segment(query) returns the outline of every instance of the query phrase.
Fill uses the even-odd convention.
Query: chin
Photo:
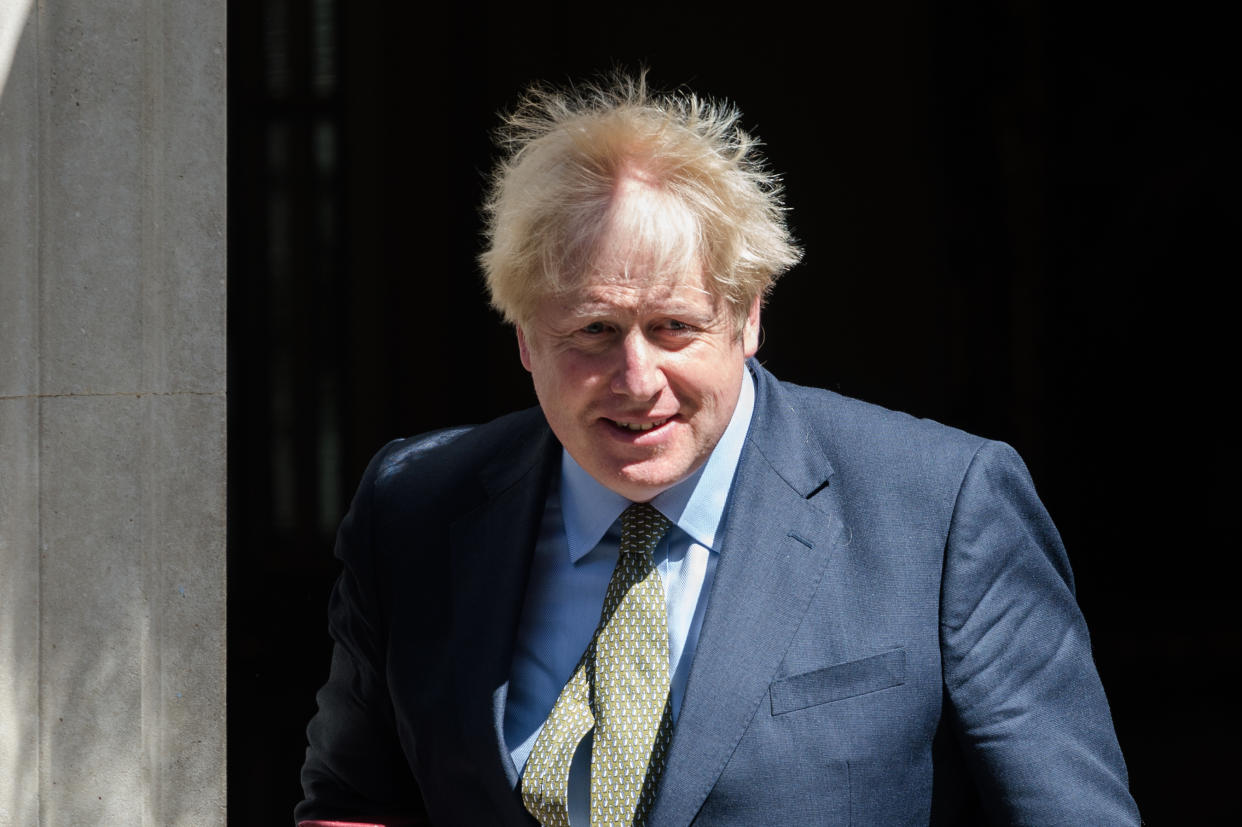
[[[613,478],[617,484],[612,489],[631,500],[638,502],[644,502],[649,500],[688,477],[693,472],[693,468],[677,473],[675,469],[663,468],[653,468],[631,467],[621,469]]]

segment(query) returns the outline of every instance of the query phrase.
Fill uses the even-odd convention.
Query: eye
[[[582,332],[592,335],[598,335],[604,333],[606,329],[604,324],[601,322],[592,322],[582,328]]]
[[[676,334],[688,333],[693,332],[699,329],[693,324],[677,319],[668,319],[662,323],[662,329],[666,332]]]

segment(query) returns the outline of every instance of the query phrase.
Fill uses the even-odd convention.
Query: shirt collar
[[[650,503],[697,543],[714,552],[717,533],[722,521],[726,502],[753,413],[755,392],[750,371],[745,369],[737,404],[727,428],[706,462],[691,476],[656,496]],[[630,501],[596,481],[566,451],[562,450],[561,501],[563,519],[571,564],[575,563],[596,546]]]

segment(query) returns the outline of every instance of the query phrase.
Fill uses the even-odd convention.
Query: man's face
[[[573,458],[601,484],[633,501],[646,501],[690,475],[703,464],[725,431],[735,408],[745,370],[743,362],[757,351],[760,303],[755,299],[740,335],[733,314],[707,289],[701,265],[671,276],[657,272],[650,259],[611,233],[606,234],[595,267],[576,289],[541,301],[532,321],[517,330],[522,363],[531,374],[538,399],[553,432]]]

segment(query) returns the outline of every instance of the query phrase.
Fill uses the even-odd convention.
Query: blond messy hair
[[[757,154],[757,142],[739,127],[740,112],[730,104],[703,99],[690,92],[650,94],[642,74],[635,78],[616,73],[606,82],[563,91],[540,85],[530,88],[496,134],[501,153],[485,203],[487,249],[480,256],[493,306],[512,324],[523,325],[532,319],[540,299],[574,287],[591,269],[622,176],[637,170],[665,196],[661,201],[683,209],[689,220],[663,220],[660,215],[627,225],[634,249],[654,255],[666,274],[684,273],[696,254],[710,290],[729,305],[740,327],[755,298],[767,295],[776,279],[802,256],[785,224],[779,181]]]

